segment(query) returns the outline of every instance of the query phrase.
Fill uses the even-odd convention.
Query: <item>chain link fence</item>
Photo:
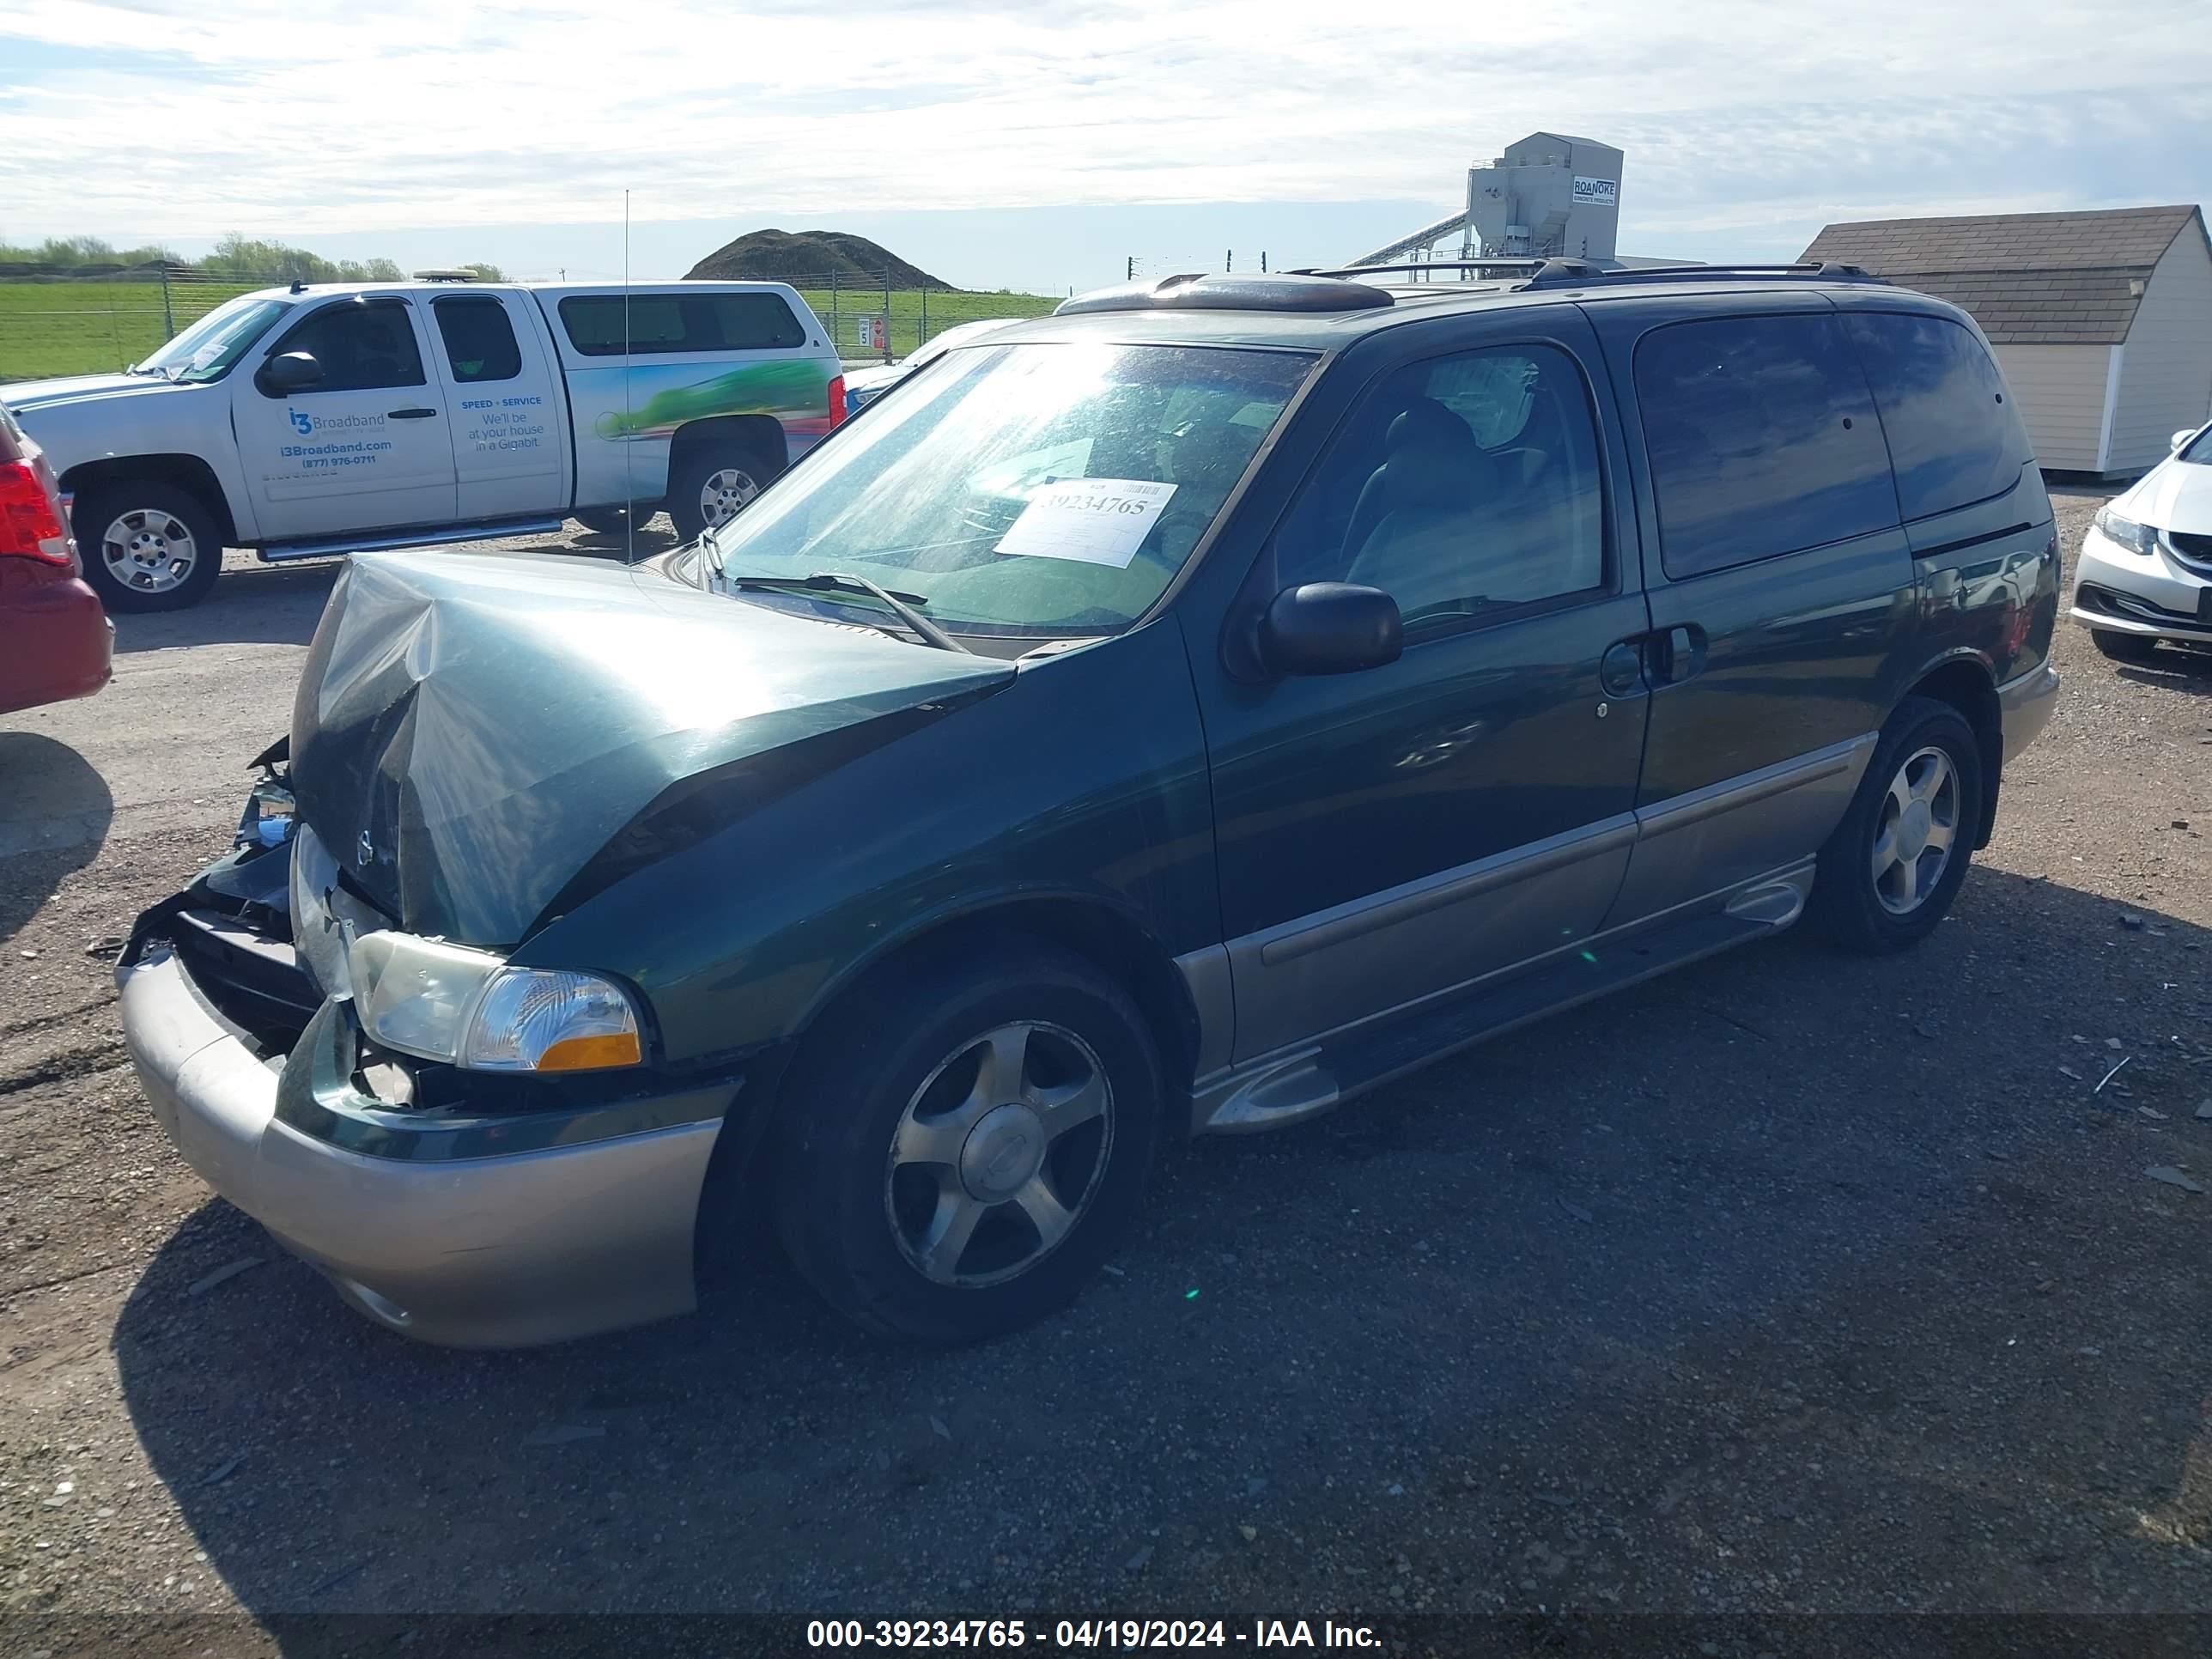
[[[113,371],[140,361],[169,338],[232,297],[260,288],[279,285],[287,279],[272,273],[210,273],[191,269],[158,267],[84,275],[0,275],[0,381]]]
[[[217,272],[173,266],[82,275],[0,275],[0,382],[118,370],[144,358],[168,339],[228,300],[258,289],[284,286],[290,279],[285,273]],[[899,286],[889,275],[823,272],[780,278],[799,290],[820,319],[840,355],[855,362],[890,361],[904,356],[946,328],[970,321],[1033,317],[1051,311],[1055,296]]]
[[[796,287],[826,327],[839,354],[849,362],[887,362],[903,357],[945,329],[969,322],[1030,318],[1048,313],[1059,301],[1058,297],[1000,291],[974,291],[898,286],[890,274],[813,273],[775,278]]]

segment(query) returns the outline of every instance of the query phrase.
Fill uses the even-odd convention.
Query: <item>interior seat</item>
[[[1346,579],[1390,592],[1407,617],[1478,597],[1474,574],[1481,503],[1494,495],[1500,483],[1496,466],[1462,418],[1435,400],[1422,397],[1394,418],[1387,432],[1386,457],[1363,488],[1346,538],[1355,549]]]

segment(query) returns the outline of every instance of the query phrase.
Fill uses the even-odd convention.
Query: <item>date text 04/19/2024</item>
[[[1254,1620],[1248,1629],[1218,1620],[1102,1619],[1055,1620],[811,1620],[807,1626],[807,1645],[816,1649],[1017,1649],[1033,1645],[1061,1649],[1114,1650],[1243,1647],[1259,1649],[1368,1649],[1381,1644],[1370,1626],[1300,1620]]]

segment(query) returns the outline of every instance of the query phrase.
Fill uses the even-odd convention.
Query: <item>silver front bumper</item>
[[[186,1161],[215,1190],[262,1224],[283,1245],[325,1273],[349,1303],[380,1323],[427,1341],[460,1346],[509,1346],[569,1339],[686,1312],[694,1308],[693,1226],[720,1117],[502,1155],[413,1158],[362,1155],[304,1133],[276,1115],[286,1071],[314,1064],[306,1042],[284,1062],[264,1062],[204,1003],[176,956],[160,947],[119,974],[125,1042],[155,1113]]]
[[[2212,589],[2212,577],[2192,569],[2161,542],[2151,554],[2137,554],[2118,545],[2093,527],[2085,536],[2077,562],[2069,618],[2094,630],[2212,644],[2212,623],[2205,620],[2203,593]],[[2104,590],[2162,614],[2145,617],[2084,601],[2083,586]]]
[[[2003,760],[2008,763],[2046,728],[2056,709],[2061,678],[2048,657],[2041,665],[1997,688]]]

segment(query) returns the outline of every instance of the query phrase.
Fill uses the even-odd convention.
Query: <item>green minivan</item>
[[[1018,1328],[1075,1297],[1132,1224],[1161,1137],[1291,1124],[1491,1034],[1811,916],[1845,948],[1897,951],[1938,924],[1991,828],[2006,763],[2050,717],[2060,564],[2051,511],[2023,428],[1981,333],[1954,307],[1837,267],[1609,270],[1559,260],[1438,270],[1182,277],[1104,290],[946,354],[852,419],[726,526],[646,564],[446,551],[357,556],[339,577],[231,854],[140,920],[118,971],[127,1041],[154,1110],[191,1166],[376,1322],[432,1342],[501,1346],[568,1338],[690,1310],[701,1266],[765,1206],[803,1278],[873,1330],[950,1343]]]

